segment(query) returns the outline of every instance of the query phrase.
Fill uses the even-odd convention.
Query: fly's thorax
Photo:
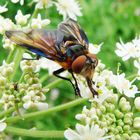
[[[85,55],[81,55],[76,58],[73,62],[72,64],[72,68],[73,72],[74,72],[83,76],[86,78],[92,78],[96,65],[97,67],[98,61],[96,57],[94,54],[87,54]]]
[[[70,57],[72,61],[76,59],[74,58],[78,58],[77,57],[82,55],[86,53],[87,49],[86,51],[85,47],[79,44],[80,45],[76,45],[68,46],[66,50],[66,55],[69,59]]]

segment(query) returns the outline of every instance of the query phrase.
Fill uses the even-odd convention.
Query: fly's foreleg
[[[52,73],[57,77],[62,79],[65,80],[69,81],[72,85],[75,91],[76,95],[78,95],[76,94],[80,95],[78,91],[80,89],[78,88],[77,90],[77,85],[75,86],[69,78],[63,77],[59,75],[61,73],[65,71],[65,69],[61,68],[57,70]]]

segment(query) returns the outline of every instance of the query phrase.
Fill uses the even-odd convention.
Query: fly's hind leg
[[[77,95],[81,97],[80,90],[78,86],[77,80],[76,79],[72,71],[69,71],[71,74],[75,82],[76,95]]]
[[[75,94],[80,96],[80,92],[78,91],[80,91],[78,87],[77,89],[78,86],[73,84],[73,82],[68,78],[60,76],[59,74],[65,71],[65,69],[61,68],[57,70],[52,73],[57,77],[62,79],[65,80],[69,81],[72,85],[75,91]],[[76,87],[75,88],[75,86],[76,86]]]

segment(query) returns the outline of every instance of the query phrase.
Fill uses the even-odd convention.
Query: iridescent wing
[[[88,39],[85,33],[77,23],[77,22],[71,19],[69,19],[59,24],[58,29],[63,32],[67,35],[72,36],[77,40],[77,43],[83,45],[87,50],[88,48],[88,43],[89,45],[88,40]]]
[[[50,30],[34,29],[35,30],[25,31],[27,32],[19,31],[6,31],[5,33],[8,38],[12,41],[19,45],[24,47],[33,52],[41,56],[48,58],[48,59],[61,61],[63,55],[61,51],[57,45],[63,40],[63,35],[60,34],[62,33],[56,30]],[[59,37],[58,35],[59,33]]]

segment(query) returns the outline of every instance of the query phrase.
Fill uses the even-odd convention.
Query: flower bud
[[[107,110],[107,112],[113,112],[115,109],[115,105],[109,103],[106,108]]]
[[[124,114],[118,110],[114,110],[116,111],[114,112],[116,117],[119,119],[122,119],[124,116]]]
[[[118,126],[124,126],[124,123],[120,118],[117,122]]]
[[[118,129],[118,130],[121,134],[123,131],[122,127],[121,126],[117,126],[116,129]]]
[[[6,78],[0,75],[0,86],[4,86],[6,83]]]
[[[140,135],[137,133],[133,133],[131,137],[131,140],[139,140],[140,139]]]
[[[121,136],[119,134],[115,136],[115,140],[121,140]]]
[[[103,114],[104,112],[105,114],[106,110],[105,106],[101,105],[99,108]]]
[[[122,97],[119,102],[119,107],[121,108],[126,102],[126,98]]]
[[[13,73],[13,68],[11,67],[9,67],[4,70],[3,71],[3,75],[7,77]]]
[[[124,131],[126,132],[130,130],[131,129],[130,125],[124,125],[123,128]]]
[[[100,109],[96,109],[96,112],[99,117],[103,114],[102,113]]]
[[[124,123],[130,125],[132,125],[132,120],[131,120],[128,118],[124,118]]]
[[[136,97],[138,98],[135,98],[134,103],[137,110],[140,111],[140,97]]]
[[[109,104],[110,103],[115,104],[118,100],[118,95],[117,94],[113,94],[109,96],[106,100]]]
[[[140,117],[136,117],[135,119],[134,117],[134,123],[133,124],[134,128],[140,129]]]
[[[131,110],[131,106],[129,102],[127,101],[126,100],[123,96],[120,100],[119,105],[119,106],[122,112],[129,112]]]
[[[123,134],[123,139],[125,140],[129,140],[130,138],[130,136],[126,133]]]

